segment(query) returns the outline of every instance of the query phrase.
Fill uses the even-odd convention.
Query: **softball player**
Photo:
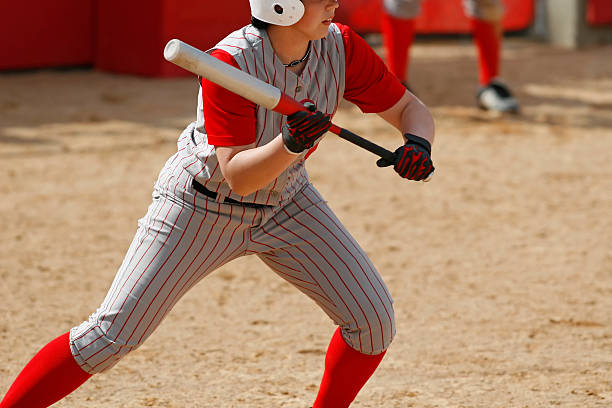
[[[365,112],[377,113],[404,134],[404,144],[397,149],[393,164],[379,159],[378,166],[392,166],[401,177],[421,181],[434,170],[430,156],[434,130],[433,121],[427,109],[389,71],[368,45],[348,27],[332,23],[337,0],[251,0],[252,24],[230,34],[210,51],[213,56],[274,85],[299,100],[308,100],[309,110],[286,117],[258,106],[206,80],[201,80],[197,119],[180,134],[177,153],[170,157],[158,176],[150,206],[102,304],[89,319],[45,346],[20,373],[1,403],[0,407],[45,407],[66,396],[94,374],[107,370],[146,340],[180,298],[199,281],[220,266],[240,256],[254,253],[275,272],[311,299],[338,325],[327,352],[322,382],[313,407],[319,408],[347,408],[376,368],[392,340],[396,330],[391,296],[377,270],[309,181],[303,164],[326,131],[342,97],[358,105]]]
[[[514,113],[518,112],[519,106],[517,101],[508,88],[499,78],[500,52],[502,36],[502,27],[501,23],[504,12],[501,0],[463,0],[465,14],[470,18],[472,34],[478,51],[479,77],[480,86],[476,94],[478,106],[485,110]],[[409,50],[413,41],[415,30],[415,19],[419,14],[422,0],[384,0],[384,8],[382,24],[382,31],[387,57],[387,62],[390,68],[407,87],[408,85]]]

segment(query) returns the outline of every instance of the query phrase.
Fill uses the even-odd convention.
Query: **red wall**
[[[3,2],[0,14],[0,69],[15,69],[57,66],[85,65],[91,63],[93,59],[93,45],[95,28],[94,21],[94,0],[46,0],[33,2],[21,1]]]
[[[591,25],[595,26],[610,25],[612,24],[612,0],[589,0],[587,7],[587,22]]]
[[[186,75],[186,72],[163,59],[163,50],[167,42],[173,38],[178,38],[196,47],[204,50],[213,46],[228,33],[249,23],[250,19],[250,11],[247,1],[242,6],[232,7],[232,13],[228,13],[226,3],[197,0],[99,0],[97,7],[98,21],[96,39],[95,66],[101,69],[118,72],[155,76],[167,76]]]

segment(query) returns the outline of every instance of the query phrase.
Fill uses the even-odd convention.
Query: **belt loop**
[[[219,203],[224,203],[225,201],[225,197],[224,195],[220,193],[216,193],[216,198],[215,200]]]

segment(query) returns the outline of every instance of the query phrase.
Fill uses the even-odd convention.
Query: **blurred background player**
[[[463,0],[465,13],[470,19],[472,36],[478,52],[479,82],[480,86],[477,92],[477,104],[481,109],[502,112],[517,113],[519,108],[517,101],[508,88],[499,78],[500,66],[500,52],[503,33],[502,22],[504,11],[500,0]],[[415,33],[415,19],[420,13],[421,0],[384,0],[382,27],[383,38],[386,51],[386,60],[387,64],[405,86],[409,88],[409,74],[410,48],[413,42]]]

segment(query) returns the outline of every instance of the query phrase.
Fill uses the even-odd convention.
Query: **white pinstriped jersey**
[[[336,112],[340,99],[344,93],[345,81],[345,59],[344,46],[340,30],[336,25],[331,24],[328,36],[323,39],[312,42],[310,56],[301,75],[297,75],[285,67],[275,54],[266,31],[258,29],[250,25],[234,32],[214,47],[230,53],[243,71],[277,87],[299,101],[306,99],[312,100],[320,111],[332,115]],[[221,174],[213,145],[208,144],[200,86],[196,123],[193,138],[187,139],[184,146],[179,145],[179,149],[183,148],[192,153],[184,162],[185,169],[208,189],[239,201],[270,205],[276,205],[283,197],[292,195],[308,181],[304,164],[304,152],[295,163],[267,186],[248,196],[244,197],[233,193]],[[286,121],[286,117],[278,113],[258,106],[257,111],[256,147],[267,144],[281,132],[281,127]]]

